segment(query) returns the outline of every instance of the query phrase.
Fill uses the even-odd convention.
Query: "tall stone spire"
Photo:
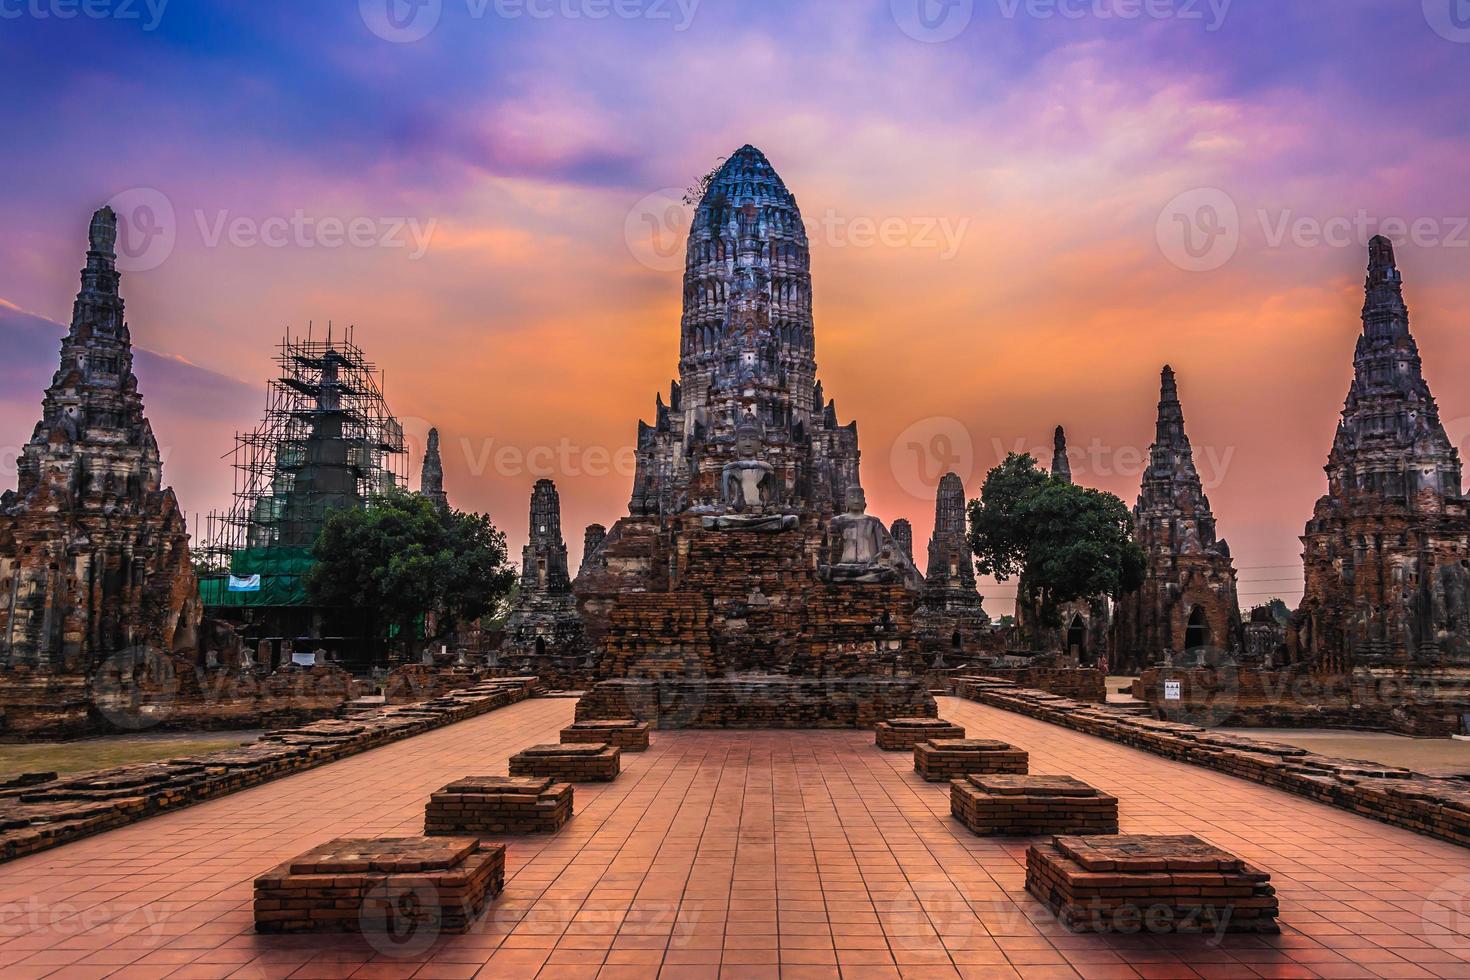
[[[194,647],[200,615],[197,587],[190,562],[187,531],[172,490],[163,489],[161,455],[139,393],[116,260],[117,217],[110,207],[95,212],[89,225],[89,247],[68,333],[61,343],[60,366],[44,396],[40,420],[17,462],[18,488],[0,497],[0,661],[62,671],[86,670],[102,656],[141,644],[165,654]]]
[[[1067,453],[1066,437],[1064,428],[1058,425],[1054,434],[1054,448],[1051,469],[1051,475],[1070,484],[1073,480],[1072,473]]]
[[[1241,646],[1243,625],[1238,605],[1236,575],[1227,542],[1217,538],[1215,518],[1196,468],[1173,370],[1166,365],[1162,370],[1155,439],[1135,510],[1134,536],[1146,554],[1146,570],[1143,588],[1119,601],[1115,643],[1118,667],[1138,667],[1153,664],[1169,652],[1230,651]]]
[[[1292,656],[1324,670],[1344,671],[1364,665],[1432,665],[1470,662],[1470,620],[1462,613],[1470,603],[1470,524],[1462,491],[1462,463],[1441,422],[1438,408],[1423,374],[1422,361],[1413,337],[1392,242],[1379,235],[1370,242],[1361,331],[1356,343],[1353,378],[1327,463],[1328,493],[1318,503],[1304,535],[1305,599],[1293,622]]]
[[[977,589],[974,560],[966,532],[966,505],[963,481],[952,471],[942,476],[937,490],[934,528],[928,547],[927,568],[914,624],[923,649],[941,654],[962,648],[971,649],[988,630],[989,618],[983,608],[983,599]]]
[[[437,428],[430,428],[428,435],[425,453],[422,465],[420,491],[421,495],[429,499],[442,509],[448,509],[449,505],[443,482],[443,469],[440,451],[440,437]]]
[[[589,649],[583,625],[576,607],[568,565],[567,549],[562,535],[560,498],[554,482],[543,478],[536,483],[531,496],[529,540],[523,551],[520,584],[515,606],[506,624],[505,666],[536,672],[552,678],[551,683],[565,683],[570,673],[583,669],[582,661]]]
[[[571,581],[568,568],[567,549],[562,535],[560,499],[554,481],[543,479],[537,482],[533,491],[530,508],[530,539],[523,551],[521,586],[522,593],[541,592],[552,594],[569,593]]]

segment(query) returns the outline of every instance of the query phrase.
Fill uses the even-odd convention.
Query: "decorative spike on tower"
[[[431,428],[428,434],[425,452],[421,470],[420,493],[439,507],[447,510],[449,506],[447,494],[444,488],[444,474],[440,451],[440,436],[437,428]]]
[[[1147,556],[1144,586],[1119,602],[1115,633],[1115,665],[1126,668],[1150,666],[1172,653],[1199,657],[1237,650],[1241,646],[1243,625],[1237,598],[1236,575],[1227,542],[1217,539],[1216,522],[1193,459],[1174,372],[1167,364],[1162,370],[1155,438],[1136,507],[1134,535]]]
[[[1462,461],[1441,422],[1438,408],[1423,374],[1421,356],[1412,335],[1393,243],[1379,235],[1370,242],[1361,330],[1356,343],[1353,378],[1327,463],[1328,493],[1318,503],[1304,535],[1305,586],[1303,603],[1292,623],[1291,655],[1324,671],[1347,671],[1359,665],[1435,666],[1470,662],[1470,620],[1462,612],[1470,606],[1470,525],[1462,487]]]
[[[943,658],[945,653],[972,649],[988,634],[989,618],[983,608],[983,599],[977,589],[974,562],[966,531],[966,505],[963,480],[951,471],[942,477],[937,488],[934,526],[928,549],[927,567],[915,622],[922,649]]]

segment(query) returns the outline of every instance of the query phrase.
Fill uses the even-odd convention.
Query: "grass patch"
[[[131,764],[152,762],[230,748],[255,740],[257,732],[232,732],[215,735],[124,735],[78,741],[23,744],[0,744],[0,778],[9,778],[23,773],[55,771],[60,774],[84,772]]]

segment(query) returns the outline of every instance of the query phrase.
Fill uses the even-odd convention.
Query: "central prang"
[[[873,719],[934,712],[921,683],[894,679],[918,660],[911,624],[922,578],[882,521],[865,513],[856,423],[842,424],[817,379],[808,239],[796,200],[761,152],[747,145],[712,174],[692,221],[684,279],[679,378],[650,423],[640,423],[634,484],[629,510],[584,564],[574,589],[594,649],[597,679],[678,681],[754,683],[771,698],[778,725],[809,715],[808,724],[851,724],[903,688]],[[712,720],[717,695],[705,689],[690,724],[755,725],[734,706]],[[872,682],[884,692],[854,695],[845,709],[830,708],[843,699],[818,685],[787,683],[800,679]],[[598,691],[593,691],[582,714],[597,718]],[[629,717],[630,705],[616,702],[606,717]]]

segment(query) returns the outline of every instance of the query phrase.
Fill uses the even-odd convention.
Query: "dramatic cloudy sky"
[[[820,372],[843,417],[859,421],[872,512],[913,519],[921,559],[941,470],[959,468],[971,492],[1006,450],[1048,446],[1055,424],[1069,428],[1077,479],[1133,499],[1152,430],[1160,365],[1175,365],[1201,470],[1242,572],[1244,602],[1300,595],[1297,535],[1325,484],[1321,469],[1351,372],[1367,237],[1382,229],[1398,240],[1416,332],[1451,436],[1470,443],[1468,301],[1470,5],[1463,0],[408,0],[336,0],[287,4],[178,0],[0,0],[1,129],[0,176],[0,445],[9,484],[15,448],[28,438],[76,287],[90,211],[111,199],[133,223],[124,282],[143,390],[183,506],[193,515],[228,503],[230,437],[259,414],[272,346],[285,331],[356,324],[358,341],[386,368],[390,404],[418,437],[432,421],[444,432],[448,489],[458,506],[488,511],[519,547],[534,479],[558,479],[569,529],[616,519],[629,497],[628,445],[676,369],[682,189],[746,141],[763,147],[799,198],[812,236]],[[989,586],[992,612],[1009,612],[1012,587]]]

